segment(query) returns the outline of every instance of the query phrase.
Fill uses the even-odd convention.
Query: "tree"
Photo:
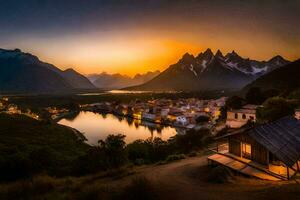
[[[204,115],[201,115],[196,118],[196,122],[197,124],[202,123],[204,123],[209,122],[210,118],[208,116]]]
[[[108,164],[112,167],[118,167],[125,163],[127,161],[127,157],[125,149],[126,144],[124,140],[126,136],[121,134],[116,134],[118,135],[108,135],[106,139],[103,141],[104,140],[99,140],[98,142],[100,151],[104,151],[104,153],[108,162]]]
[[[247,93],[245,98],[246,98],[247,103],[252,104],[259,105],[263,103],[265,99],[265,98],[260,88],[258,87],[253,87],[249,89]]]
[[[296,106],[296,104],[290,101],[280,97],[274,97],[266,100],[262,107],[257,109],[257,118],[258,122],[265,123],[263,122],[273,121],[280,118],[288,115],[292,115]]]
[[[209,129],[201,129],[197,131],[197,130],[192,129],[188,131],[187,130],[186,134],[179,134],[174,137],[175,143],[179,151],[181,151],[184,153],[190,152],[194,150],[198,150],[203,148],[209,143],[211,138],[211,134]]]
[[[243,103],[244,99],[238,96],[233,96],[229,98],[228,98],[226,102],[226,107],[229,108],[236,109],[240,109],[243,105]]]

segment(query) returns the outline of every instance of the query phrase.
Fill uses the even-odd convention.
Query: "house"
[[[21,114],[21,112],[16,105],[10,104],[8,107],[7,111],[9,112],[7,113],[14,114]]]
[[[182,115],[180,115],[176,117],[176,122],[180,124],[181,125],[187,125],[188,124],[188,120],[186,116]]]
[[[162,108],[161,111],[161,117],[166,118],[167,117],[170,110],[169,108]]]
[[[270,177],[274,177],[274,179],[281,179],[285,180],[290,178],[299,171],[300,159],[300,120],[297,119],[291,116],[287,116],[276,121],[250,128],[244,128],[221,137],[218,139],[227,139],[228,143],[228,149],[211,156],[208,158],[212,161],[226,166],[245,174],[252,175],[261,178],[265,178],[271,180]]]
[[[153,122],[156,120],[156,114],[152,113],[149,113],[143,112],[142,117],[143,120],[145,120]]]
[[[300,119],[300,109],[296,109],[295,112],[295,119],[296,117],[299,121]]]
[[[143,119],[142,118],[142,110],[138,109],[135,109],[133,113],[133,118],[139,120]]]
[[[243,109],[235,109],[227,111],[227,116],[226,125],[231,128],[239,128],[246,124],[249,120],[255,122],[256,120],[256,110],[258,106],[254,105],[247,105],[243,107],[241,108]]]

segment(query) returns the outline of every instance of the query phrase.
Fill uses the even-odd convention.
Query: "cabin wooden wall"
[[[229,153],[233,154],[237,156],[241,156],[241,145],[240,141],[230,137],[229,140]]]
[[[229,136],[229,153],[231,153],[237,156],[241,156],[241,142],[243,142],[247,143],[251,145],[251,160],[264,165],[268,165],[269,163],[269,159],[268,150],[265,149],[265,148],[252,138],[249,135],[241,133],[242,134],[240,134]]]

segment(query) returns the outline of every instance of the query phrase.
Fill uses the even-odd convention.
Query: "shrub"
[[[183,159],[187,157],[183,154],[176,154],[174,155],[169,155],[166,159],[167,162],[170,162]]]
[[[208,182],[217,183],[229,183],[233,181],[234,179],[234,177],[232,171],[226,167],[222,166],[216,166],[218,167],[214,167],[209,174],[208,178]]]
[[[146,177],[142,176],[138,177],[136,177],[132,179],[131,184],[126,187],[125,188],[122,193],[120,199],[135,200],[139,200],[141,199],[146,200],[150,200],[155,199],[156,196],[155,191],[153,185]]]
[[[269,99],[264,102],[263,107],[257,109],[257,116],[258,122],[264,123],[263,122],[273,121],[280,118],[288,115],[292,115],[296,106],[297,105],[292,102],[280,97],[274,97]]]
[[[24,180],[13,183],[6,186],[0,190],[0,199],[32,199],[35,197],[43,195],[49,193],[55,189],[55,185],[57,184],[54,179],[48,176],[38,176],[36,177],[35,177],[31,180]]]
[[[76,198],[74,199],[84,200],[88,199],[89,200],[109,199],[111,198],[108,198],[109,195],[107,190],[104,186],[96,184],[92,184],[94,185],[89,185],[82,188],[81,189],[79,193],[76,193]]]
[[[231,97],[226,100],[226,105],[224,105],[228,108],[235,109],[239,109],[243,106],[244,100],[244,99],[238,96],[233,96]]]
[[[102,140],[99,141],[99,150],[104,152],[104,155],[108,163],[109,167],[118,167],[122,165],[127,161],[127,157],[125,149],[126,142],[125,144],[125,137],[127,136],[120,134],[116,135],[108,135],[106,139],[104,141]]]
[[[173,139],[177,150],[183,153],[186,153],[197,150],[202,149],[208,144],[210,143],[211,138],[211,134],[209,129],[201,129],[197,131],[198,130],[191,129],[184,134],[180,134],[176,135]]]
[[[195,151],[191,151],[193,152],[188,153],[188,157],[194,157],[198,156],[198,153]]]
[[[153,144],[147,143],[143,140],[137,140],[133,142],[129,144],[128,144],[126,148],[128,153],[128,159],[133,161],[141,159],[149,159],[149,152],[152,145]]]

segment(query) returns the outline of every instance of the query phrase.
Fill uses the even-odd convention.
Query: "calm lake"
[[[83,111],[78,114],[73,116],[69,116],[60,120],[58,123],[64,125],[74,128],[82,132],[87,139],[89,144],[96,145],[99,139],[104,139],[110,134],[122,134],[126,135],[126,143],[129,143],[135,140],[140,139],[145,139],[150,138],[159,137],[165,140],[181,132],[182,130],[151,123],[147,122],[143,122],[139,120],[129,119],[115,116],[111,114],[102,114],[90,112],[85,112]]]

